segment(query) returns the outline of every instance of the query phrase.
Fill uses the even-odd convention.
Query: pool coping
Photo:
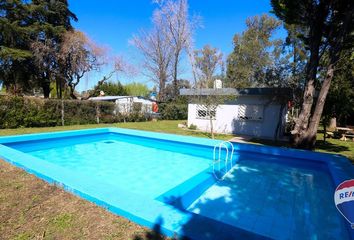
[[[219,236],[226,234],[224,230],[229,229],[230,234],[237,233],[243,236],[260,238],[264,236],[256,235],[246,231],[187,211],[163,202],[163,196],[157,199],[149,199],[116,187],[113,192],[103,188],[95,188],[98,182],[97,179],[93,181],[79,174],[72,174],[69,170],[48,162],[37,164],[37,158],[3,145],[7,143],[48,139],[62,137],[69,137],[94,134],[107,133],[113,133],[133,135],[141,137],[157,139],[173,142],[181,142],[196,145],[205,146],[213,148],[215,144],[219,144],[222,140],[217,140],[155,132],[117,128],[98,128],[91,129],[44,133],[30,134],[0,137],[0,157],[9,162],[25,170],[50,183],[58,184],[68,191],[104,207],[117,214],[125,217],[139,224],[152,228],[158,223],[163,233],[168,236],[179,235],[198,238],[201,236],[193,236],[194,232],[191,230],[187,231],[181,227],[196,219],[206,225],[208,230]],[[348,159],[339,155],[284,148],[264,146],[252,144],[234,143],[235,151],[263,154],[288,157],[320,163],[324,163],[328,168],[331,177],[335,186],[345,180],[347,180],[354,176],[354,170]],[[193,177],[185,182],[177,190],[171,189],[171,196],[177,193],[182,194],[199,194],[203,187],[198,190],[200,192],[194,192],[193,188],[197,184],[205,184],[204,187],[214,183],[207,174],[203,172],[198,176]],[[348,223],[349,234],[354,240],[354,231],[351,231]],[[194,195],[187,199],[193,199]]]

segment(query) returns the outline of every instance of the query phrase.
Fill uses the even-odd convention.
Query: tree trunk
[[[284,109],[286,106],[285,104],[281,104],[278,117],[278,120],[275,132],[274,133],[274,140],[277,141],[279,136],[280,136],[280,131],[282,123],[282,118]]]
[[[158,100],[161,101],[163,101],[165,97],[165,87],[166,79],[161,77],[160,76],[159,85]]]
[[[210,126],[211,138],[213,139],[216,137],[214,136],[213,123],[213,122],[211,114],[209,118],[210,122]]]
[[[77,99],[77,97],[74,93],[75,91],[75,87],[71,85],[69,85],[70,93],[70,97],[73,99]]]
[[[44,98],[49,98],[50,94],[50,81],[44,81],[42,84],[42,86]]]
[[[310,121],[308,129],[305,135],[304,140],[301,145],[301,147],[303,147],[307,149],[312,149],[315,147],[317,130],[319,125],[325,102],[334,74],[334,64],[331,63],[328,67],[325,80],[324,81],[321,88],[314,112]]]
[[[61,99],[61,122],[63,127],[65,124],[65,118],[64,113],[65,115],[64,105],[64,101],[65,100]]]
[[[304,93],[304,97],[302,106],[301,111],[298,118],[296,119],[295,124],[294,130],[291,132],[293,136],[293,144],[297,147],[299,147],[304,139],[308,126],[308,122],[311,115],[311,109],[312,109],[314,93],[315,93],[314,79],[311,79],[306,85],[306,87]]]
[[[174,67],[173,74],[173,98],[177,97],[179,95],[178,90],[178,79],[177,81],[178,69],[179,53],[177,53],[175,57]]]
[[[96,123],[99,124],[100,122],[100,110],[99,103],[97,103],[96,106]]]
[[[307,81],[304,93],[303,102],[300,114],[298,118],[296,119],[294,128],[292,132],[293,138],[293,145],[296,147],[301,147],[303,141],[306,141],[306,133],[307,131],[313,103],[313,99],[315,91],[315,85],[317,74],[317,69],[319,64],[320,54],[319,56],[321,42],[323,34],[322,31],[324,24],[324,20],[327,15],[328,10],[325,5],[321,3],[314,18],[310,28],[310,58],[306,70],[306,79]]]

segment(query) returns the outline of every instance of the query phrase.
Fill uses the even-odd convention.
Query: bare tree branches
[[[140,52],[144,58],[143,65],[147,73],[150,77],[150,79],[157,83],[159,90],[158,96],[160,100],[164,98],[164,92],[166,84],[170,76],[169,71],[170,65],[172,60],[172,56],[173,50],[169,40],[165,33],[163,19],[156,17],[153,18],[154,28],[148,32],[143,30],[131,40],[131,44],[135,46]]]
[[[77,86],[84,75],[89,72],[93,70],[99,70],[105,63],[105,49],[101,47],[96,44],[86,36],[83,32],[77,31],[69,31],[64,35],[62,47],[60,50],[58,58],[62,66],[64,66],[65,71],[64,72],[67,80],[67,84],[70,90],[70,96],[74,99],[78,98],[74,94],[76,86]]]
[[[190,18],[188,11],[188,0],[154,0],[153,2],[158,5],[158,9],[154,11],[152,19],[153,25],[153,29],[148,32],[142,30],[138,36],[134,36],[131,42],[142,53],[144,60],[144,64],[143,65],[151,79],[157,83],[159,88],[159,99],[164,99],[164,91],[166,84],[171,78],[173,82],[173,94],[175,97],[178,93],[178,82],[179,64],[184,51],[188,54],[191,61],[192,51],[193,53],[192,47],[193,41],[192,36],[195,29],[199,24],[200,19],[197,17]]]
[[[165,25],[163,29],[173,49],[171,72],[174,88],[174,96],[178,95],[178,77],[179,65],[182,54],[184,50],[188,53],[191,48],[193,32],[200,24],[200,19],[198,16],[190,17],[188,12],[189,8],[187,0],[168,0],[164,1],[158,0],[160,1],[155,1],[159,4],[159,9],[155,11],[154,15],[154,19],[161,19],[160,21]]]

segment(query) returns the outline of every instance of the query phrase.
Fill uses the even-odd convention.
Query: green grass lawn
[[[338,140],[340,139],[327,138],[325,143],[323,139],[323,134],[318,132],[317,137],[315,152],[316,151],[334,154],[340,154],[348,158],[354,165],[354,142],[350,140],[344,141]],[[252,139],[251,138],[250,143],[254,143],[258,144],[275,146],[282,147],[290,147],[290,144],[286,142],[276,142],[271,140],[257,139]]]
[[[109,124],[100,124],[82,125],[50,127],[40,128],[28,128],[8,129],[4,129],[0,130],[0,136],[33,133],[57,131],[72,130],[92,128],[107,127],[117,127],[151,131],[168,133],[192,136],[201,137],[206,137],[210,138],[210,134],[202,132],[179,128],[176,126],[184,121],[178,120],[170,120],[168,121],[146,122],[136,122]],[[317,137],[316,151],[339,154],[341,154],[349,158],[354,163],[354,142],[350,140],[346,141],[348,142],[341,141],[338,139],[327,139],[326,143],[323,140],[323,135],[319,133]],[[289,147],[289,143],[280,142],[276,142],[269,140],[251,139],[249,143],[252,143],[268,145],[284,147]],[[233,135],[220,134],[216,134],[215,137],[216,139],[227,140],[231,139]]]
[[[0,136],[11,135],[34,133],[46,132],[57,131],[76,130],[81,129],[95,128],[114,127],[134,129],[167,133],[200,137],[205,137],[209,138],[211,134],[202,132],[186,129],[182,129],[177,127],[178,124],[184,122],[180,120],[165,120],[154,122],[153,121],[147,122],[130,122],[126,123],[104,124],[94,124],[84,125],[62,126],[55,127],[33,128],[28,128],[6,129],[0,129]],[[227,140],[233,137],[232,135],[222,134],[216,134],[215,137],[216,139]]]

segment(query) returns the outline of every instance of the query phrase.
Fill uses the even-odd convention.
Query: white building
[[[93,97],[89,98],[89,100],[96,101],[106,101],[115,102],[116,106],[116,111],[120,113],[129,113],[134,110],[133,109],[134,103],[141,103],[141,109],[140,111],[144,113],[153,113],[152,108],[153,110],[153,104],[157,102],[156,101],[146,98],[138,96],[102,96],[98,97]]]
[[[239,135],[246,135],[255,137],[273,139],[283,137],[285,127],[288,102],[292,99],[292,93],[290,89],[284,88],[249,88],[241,89],[223,88],[221,89],[181,89],[181,95],[192,96],[188,108],[188,126],[192,125],[196,125],[199,130],[206,131],[210,131],[210,116],[212,116],[214,132],[221,133],[227,133]],[[226,101],[215,108],[217,109],[207,109],[200,98],[211,98],[211,95],[228,96]]]

